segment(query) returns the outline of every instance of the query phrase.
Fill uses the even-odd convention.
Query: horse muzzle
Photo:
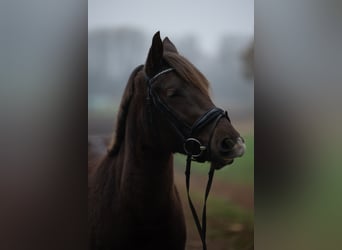
[[[232,158],[242,157],[245,151],[246,147],[244,141],[245,140],[241,137],[239,137],[235,140],[233,140],[228,138],[224,138],[220,143],[218,149],[219,147],[219,152],[223,157],[227,157]]]
[[[219,169],[226,165],[232,164],[235,158],[242,157],[245,152],[246,148],[243,137],[239,137],[235,139],[236,140],[229,138],[222,138],[224,139],[218,141],[216,148],[216,153],[213,152],[212,158],[211,160],[214,164],[216,169]]]

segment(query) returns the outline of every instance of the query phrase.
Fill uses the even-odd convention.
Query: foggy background
[[[237,129],[248,135],[253,134],[253,112],[254,92],[253,77],[250,52],[253,44],[254,6],[252,1],[174,1],[170,2],[162,1],[99,1],[89,0],[88,5],[88,80],[89,93],[88,100],[89,121],[88,128],[89,134],[110,134],[113,130],[114,118],[125,86],[130,73],[136,66],[144,63],[150,46],[153,34],[159,30],[162,38],[168,36],[180,52],[202,71],[211,83],[214,102],[219,106],[227,109],[233,122]]]

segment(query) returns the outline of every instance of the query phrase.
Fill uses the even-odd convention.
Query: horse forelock
[[[163,56],[164,60],[168,63],[170,67],[174,68],[181,78],[182,78],[189,84],[197,88],[204,94],[209,95],[209,88],[210,86],[208,81],[204,75],[190,62],[185,58],[177,53],[169,52],[164,52]]]
[[[122,98],[117,117],[116,128],[114,136],[113,134],[113,139],[111,144],[109,148],[109,154],[112,155],[116,155],[118,152],[123,141],[125,136],[126,124],[126,123],[128,112],[132,98],[134,94],[134,84],[135,78],[139,71],[141,71],[143,67],[143,65],[141,65],[134,69],[129,78]]]

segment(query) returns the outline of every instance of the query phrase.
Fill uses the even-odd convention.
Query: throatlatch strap
[[[207,250],[206,241],[206,204],[207,200],[211,187],[215,169],[214,167],[211,167],[209,172],[208,175],[209,175],[205,193],[204,202],[202,213],[202,227],[201,225],[195,208],[190,197],[189,191],[190,187],[190,180],[191,162],[192,156],[188,154],[187,158],[186,171],[185,170],[186,179],[186,183],[187,195],[190,208],[194,219],[196,224],[196,226],[202,242],[203,250]]]

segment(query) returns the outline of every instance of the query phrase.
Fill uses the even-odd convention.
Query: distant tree
[[[245,65],[244,69],[244,73],[247,78],[254,78],[254,40],[250,45],[242,54],[242,60],[243,60]]]
[[[199,45],[197,36],[192,35],[187,35],[178,40],[174,41],[177,45],[179,52],[195,64],[201,63],[201,62],[203,58],[203,53]]]

